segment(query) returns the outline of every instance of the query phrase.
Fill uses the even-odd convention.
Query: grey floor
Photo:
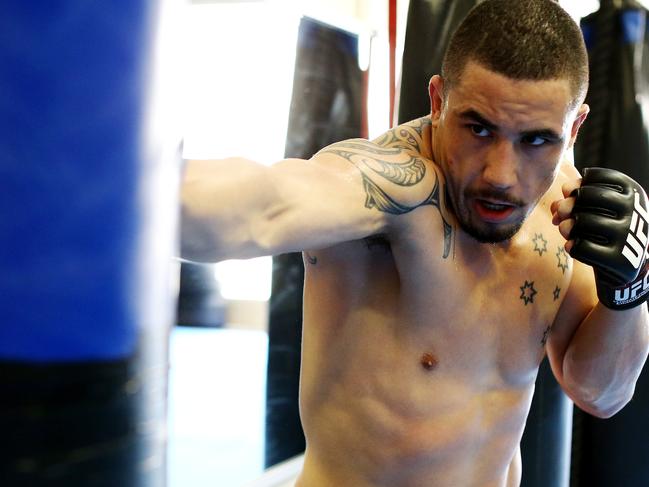
[[[168,487],[239,487],[260,476],[263,471],[263,441],[267,352],[268,338],[265,332],[257,331],[176,327],[171,334],[170,356],[168,437]]]

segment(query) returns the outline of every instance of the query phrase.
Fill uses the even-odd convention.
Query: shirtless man
[[[539,364],[547,353],[555,376],[565,392],[582,409],[603,419],[617,413],[631,398],[649,347],[645,273],[647,215],[644,191],[628,177],[610,170],[588,172],[583,181],[567,157],[589,109],[583,104],[587,81],[587,59],[580,31],[567,14],[552,0],[485,0],[470,13],[452,39],[440,75],[430,80],[431,115],[401,125],[372,141],[358,139],[332,144],[308,160],[287,159],[268,168],[242,159],[188,162],[183,189],[183,257],[191,260],[214,261],[305,250],[304,322],[300,404],[307,446],[299,487],[518,486],[521,473],[519,444],[530,405]],[[635,243],[634,254],[622,249],[628,234]]]

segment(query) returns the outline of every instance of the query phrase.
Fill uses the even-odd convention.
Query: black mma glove
[[[599,300],[606,306],[612,309],[625,309],[641,305],[649,296],[649,268],[647,264],[647,252],[649,241],[649,213],[646,193],[638,183],[623,173],[611,169],[601,168],[586,168],[583,172],[582,186],[571,193],[576,199],[572,215],[576,222],[570,234],[570,239],[574,239],[574,244],[570,252],[571,256],[593,267],[595,271],[597,289]]]

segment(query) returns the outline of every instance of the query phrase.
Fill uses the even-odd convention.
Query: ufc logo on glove
[[[643,261],[646,259],[648,238],[646,231],[649,220],[649,215],[646,209],[642,207],[641,200],[641,196],[636,189],[634,191],[635,201],[631,224],[626,240],[627,244],[623,249],[622,253],[636,269],[639,269]]]
[[[575,203],[573,214],[575,224],[569,237],[575,241],[570,253],[573,257],[594,267],[598,294],[601,303],[612,309],[625,309],[637,306],[643,303],[649,294],[649,269],[647,265],[649,217],[646,192],[638,183],[624,174],[614,170],[602,168],[586,168],[583,172],[582,186],[574,191]]]

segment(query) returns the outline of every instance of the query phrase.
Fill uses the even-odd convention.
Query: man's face
[[[431,79],[431,88],[434,156],[445,174],[451,204],[461,227],[480,242],[500,242],[510,239],[518,230],[555,179],[564,152],[573,145],[578,129],[588,113],[587,105],[571,108],[572,95],[568,79],[540,81],[514,80],[489,70],[474,62],[469,62],[465,68],[461,81],[449,89],[445,101],[441,92],[443,81],[438,76]]]

